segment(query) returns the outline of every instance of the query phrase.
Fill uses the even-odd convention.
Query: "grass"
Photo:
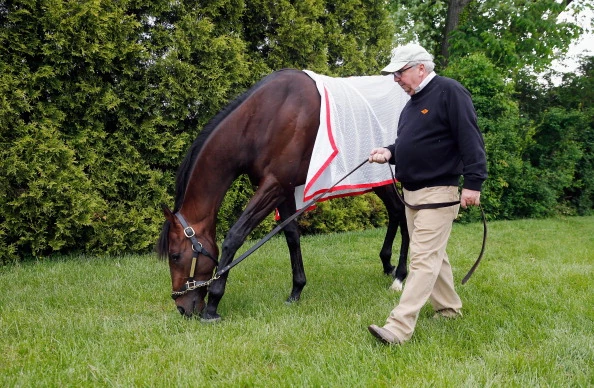
[[[103,258],[84,256],[62,258],[0,268],[0,386],[5,387],[160,387],[197,385],[211,387],[407,387],[496,386],[581,387],[594,386],[594,300],[592,289],[594,274],[594,217],[490,222],[486,254],[477,271],[465,286],[458,284],[480,251],[481,224],[455,225],[448,251],[454,267],[458,291],[464,303],[464,318],[451,321],[433,320],[430,306],[423,308],[413,339],[402,346],[383,346],[366,331],[370,323],[382,324],[399,297],[388,289],[391,280],[382,274],[378,253],[385,229],[302,238],[302,247],[309,282],[299,303],[288,305],[284,302],[290,290],[290,267],[284,239],[275,237],[231,272],[226,293],[218,309],[224,319],[215,325],[181,318],[169,296],[170,282],[167,264],[150,255]]]

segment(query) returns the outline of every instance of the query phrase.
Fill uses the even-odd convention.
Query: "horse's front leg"
[[[272,179],[269,183],[265,183],[260,185],[255,194],[248,203],[244,211],[236,222],[229,230],[222,244],[221,255],[219,263],[219,269],[225,268],[234,258],[237,251],[245,241],[247,237],[263,219],[273,211],[279,201],[282,200],[281,195],[282,191],[279,186]],[[227,272],[211,284],[208,291],[208,299],[207,304],[201,315],[201,319],[208,322],[220,320],[220,316],[217,312],[218,306],[224,294],[227,280],[229,272]]]
[[[218,279],[214,281],[209,287],[208,292],[208,298],[206,306],[200,314],[201,321],[206,322],[218,322],[221,318],[217,311],[219,303],[225,291],[226,283],[228,275],[228,271]]]
[[[287,300],[287,303],[291,303],[299,300],[302,291],[306,284],[306,277],[304,269],[300,243],[300,234],[298,224],[296,220],[294,220],[285,226],[284,231],[285,238],[288,246],[290,256],[293,280],[292,290]],[[280,216],[283,221],[293,215],[296,211],[294,195],[289,198],[289,196],[278,208]]]

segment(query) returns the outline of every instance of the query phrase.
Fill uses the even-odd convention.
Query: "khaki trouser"
[[[455,313],[460,313],[462,303],[454,288],[453,274],[446,251],[447,244],[454,220],[457,216],[459,209],[458,205],[435,209],[413,210],[406,208],[406,215],[410,239],[410,258],[409,273],[399,303],[391,312],[384,327],[395,334],[401,342],[409,340],[412,335],[421,309],[429,299],[435,311],[449,309]],[[415,191],[404,190],[404,197],[407,203],[413,205],[442,202],[459,201],[458,187],[452,186],[426,187]]]

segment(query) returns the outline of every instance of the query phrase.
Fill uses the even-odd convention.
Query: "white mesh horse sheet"
[[[394,142],[400,113],[406,103],[410,98],[394,80],[392,75],[337,78],[317,74],[310,71],[304,70],[315,82],[321,98],[320,117],[320,124],[315,143],[305,185],[296,188],[297,209],[301,207],[317,195],[326,190],[351,171],[362,162],[367,159],[372,148],[386,146]],[[324,196],[324,199],[361,194],[369,191],[374,187],[388,184],[391,180],[391,173],[385,165],[366,163]]]

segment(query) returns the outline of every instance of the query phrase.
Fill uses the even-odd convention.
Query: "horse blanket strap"
[[[434,209],[451,206],[454,206],[460,204],[460,201],[448,202],[434,203],[428,204],[412,205],[408,204],[404,199],[403,194],[400,193],[395,183],[396,179],[392,170],[388,163],[388,167],[392,175],[393,184],[398,198],[405,206],[413,210]],[[469,271],[463,279],[461,283],[464,284],[468,281],[478,266],[483,256],[484,251],[486,246],[487,232],[487,226],[486,217],[483,208],[479,203],[479,207],[481,212],[483,224],[483,237],[481,250],[477,259]]]
[[[193,258],[191,273],[190,277],[193,277],[194,272],[197,258],[200,253],[210,258],[218,266],[219,264],[216,258],[209,253],[196,238],[194,229],[189,225],[183,216],[179,213],[174,213],[180,223],[184,229],[184,235],[191,241],[192,245],[193,254]]]

